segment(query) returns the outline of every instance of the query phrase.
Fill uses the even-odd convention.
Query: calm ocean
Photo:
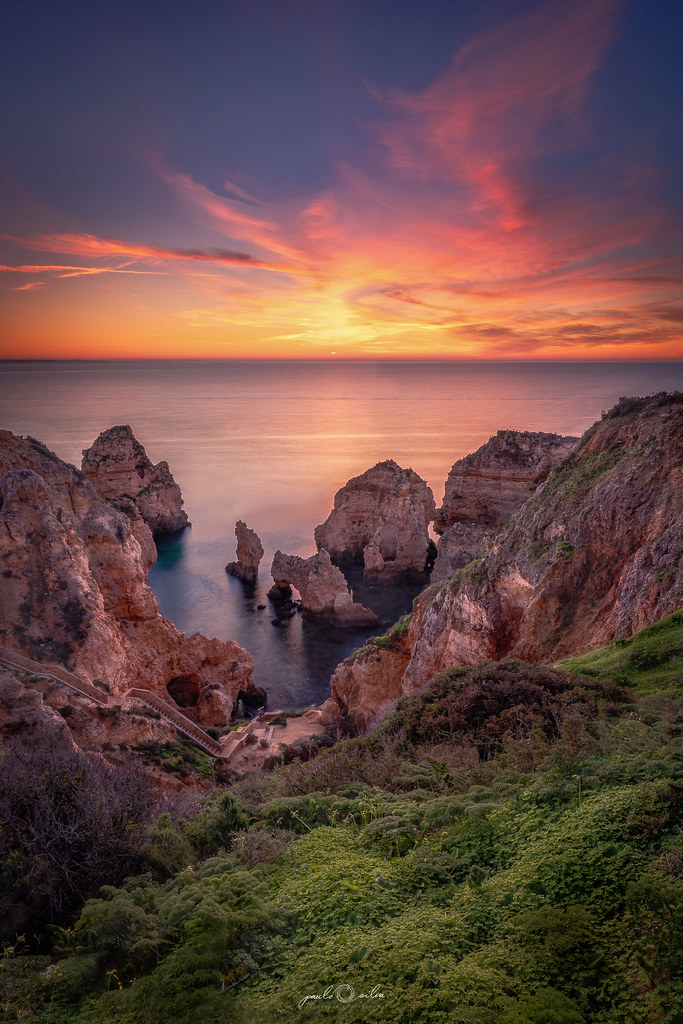
[[[380,460],[392,458],[426,478],[440,505],[447,473],[455,459],[476,449],[501,427],[580,434],[621,396],[683,388],[683,363],[413,363],[80,361],[76,362],[0,362],[0,426],[41,439],[62,458],[80,466],[81,453],[104,428],[128,422],[154,462],[165,458],[182,489],[192,528],[161,546],[159,560],[149,576],[162,610],[181,630],[234,639],[251,651],[256,660],[255,682],[269,690],[269,706],[298,709],[329,695],[329,677],[336,664],[368,635],[368,631],[348,633],[294,619],[281,629],[272,626],[270,609],[257,611],[270,584],[269,567],[275,549],[306,555],[314,553],[313,528],[328,516],[336,489]],[[266,551],[255,593],[223,571],[235,552],[234,523],[239,517],[259,533]],[[365,585],[355,595],[391,622],[409,607],[414,592],[407,588],[390,591]]]

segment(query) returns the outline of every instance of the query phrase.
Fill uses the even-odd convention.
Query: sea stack
[[[235,533],[237,540],[237,560],[229,563],[225,566],[225,570],[228,574],[233,575],[246,582],[251,583],[255,582],[258,574],[259,565],[264,553],[263,546],[256,532],[248,528],[246,524],[240,520],[235,525]]]
[[[362,605],[354,602],[343,574],[331,561],[329,553],[322,548],[317,554],[306,559],[277,551],[273,560],[271,571],[275,586],[272,593],[286,594],[291,586],[297,589],[301,596],[302,613],[306,616],[327,619],[343,626],[354,626],[373,625],[378,621],[374,613]]]
[[[189,525],[188,516],[182,508],[183,501],[180,488],[173,478],[167,462],[162,461],[154,465],[128,425],[120,425],[103,431],[89,449],[83,451],[82,472],[103,497],[111,500],[132,502],[155,536],[177,532]]]
[[[431,488],[411,469],[403,469],[390,459],[376,465],[361,475],[351,479],[336,493],[333,510],[326,521],[314,530],[317,548],[327,550],[336,565],[364,565],[364,575],[381,580],[390,580],[402,575],[419,576],[425,572],[430,545],[428,529],[435,512],[435,504]]]

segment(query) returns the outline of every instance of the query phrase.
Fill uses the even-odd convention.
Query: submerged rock
[[[240,520],[235,524],[235,533],[237,540],[237,560],[227,564],[225,568],[226,572],[237,577],[246,582],[254,583],[257,577],[260,562],[264,554],[264,550],[259,537],[254,531],[248,528],[244,522]]]
[[[304,615],[327,619],[345,626],[367,625],[377,623],[375,613],[363,606],[354,602],[346,581],[340,569],[333,565],[327,551],[323,549],[307,559],[277,551],[272,562],[271,573],[275,582],[270,594],[291,595],[291,586],[300,593],[302,611]]]
[[[182,494],[171,473],[167,462],[163,461],[153,465],[144,448],[135,437],[129,425],[116,426],[102,432],[90,448],[83,451],[82,472],[102,496],[108,499],[127,499],[136,505],[143,519],[155,535],[172,533],[181,530],[189,524],[187,515],[182,508]]]
[[[448,474],[443,505],[437,510],[434,520],[435,532],[442,533],[456,522],[474,524],[492,529],[498,529],[507,523],[555,467],[563,462],[577,442],[578,438],[550,433],[501,430],[475,452],[457,461]]]
[[[425,482],[411,469],[403,469],[391,459],[376,465],[361,475],[351,479],[336,493],[333,510],[326,521],[314,530],[317,548],[328,551],[333,562],[340,565],[349,564],[364,565],[364,575],[382,580],[402,575],[418,576],[425,571],[429,549],[428,527],[436,509],[433,494]]]

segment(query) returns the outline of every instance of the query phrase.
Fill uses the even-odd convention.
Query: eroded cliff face
[[[90,448],[83,451],[82,470],[85,476],[95,487],[99,494],[108,499],[118,499],[134,503],[144,521],[155,535],[171,533],[181,530],[188,525],[188,516],[182,508],[182,493],[171,473],[167,462],[163,461],[153,465],[141,443],[135,437],[129,425],[111,427],[101,433]]]
[[[378,621],[374,613],[362,605],[354,602],[345,578],[340,569],[332,564],[329,554],[325,549],[306,559],[276,551],[270,571],[277,589],[283,590],[293,586],[301,595],[303,615],[329,620],[343,626],[372,625]]]
[[[411,649],[408,630],[404,629],[380,638],[373,638],[339,665],[331,677],[331,698],[324,705],[325,724],[335,726],[343,725],[351,731],[359,733],[365,731],[392,702],[402,695],[402,680],[411,658]]]
[[[443,580],[452,575],[483,554],[491,547],[495,536],[495,532],[477,524],[456,522],[445,530],[439,539],[436,559],[431,576],[431,583]]]
[[[501,430],[475,452],[457,461],[450,471],[446,482],[443,506],[437,510],[434,521],[435,531],[440,534],[456,523],[474,524],[494,530],[502,527],[533,494],[539,484],[545,480],[553,469],[563,461],[577,442],[578,438],[548,433]]]
[[[402,469],[392,459],[378,464],[363,474],[350,480],[336,493],[333,510],[326,521],[315,529],[316,546],[328,551],[334,563],[341,565],[353,563],[363,565],[365,576],[389,580],[403,574],[421,575],[425,570],[430,543],[428,529],[435,512],[435,503],[430,487],[411,469]]]
[[[150,558],[136,537],[151,543],[150,532],[138,515],[132,519],[100,495],[82,473],[62,461],[41,444],[0,431],[0,547],[3,569],[0,579],[0,642],[40,661],[60,663],[88,681],[102,683],[116,698],[132,687],[147,688],[176,701],[189,716],[208,726],[228,723],[239,694],[252,690],[253,658],[236,643],[182,634],[159,614],[155,596],[146,579]]]
[[[374,687],[397,695],[420,687],[442,668],[511,656],[532,662],[553,662],[567,655],[576,655],[632,634],[683,605],[683,395],[624,400],[586,433],[567,459],[497,537],[491,550],[451,578],[427,588],[418,598],[407,637],[409,659],[404,669],[378,652],[379,664],[359,682],[357,674],[336,670],[332,692],[342,713],[353,715],[357,706],[365,718]]]

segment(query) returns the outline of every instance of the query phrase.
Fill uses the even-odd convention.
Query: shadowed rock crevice
[[[167,685],[166,689],[169,695],[180,708],[196,708],[199,701],[200,689],[200,679],[196,676],[184,676],[172,678]]]

